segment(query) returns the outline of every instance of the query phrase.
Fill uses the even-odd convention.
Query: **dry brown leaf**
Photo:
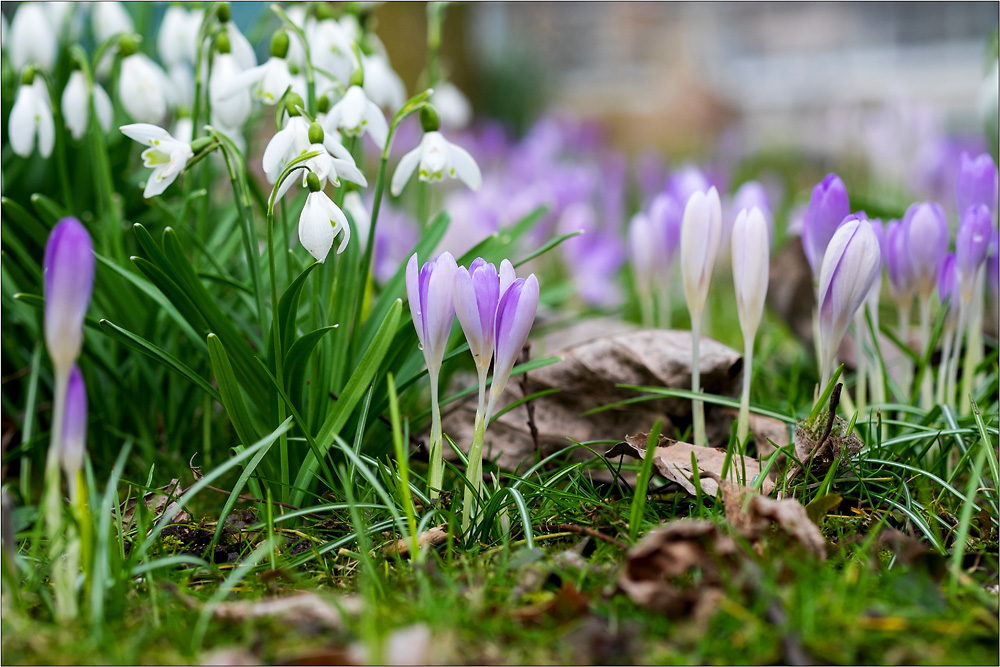
[[[151,491],[144,494],[143,499],[146,506],[153,514],[155,519],[159,519],[163,514],[176,508],[177,502],[170,500],[179,498],[185,490],[176,477],[170,483],[158,489],[159,493]],[[122,524],[130,523],[134,515],[137,503],[137,498],[130,498],[121,508]],[[182,510],[173,517],[173,523],[187,523],[191,521],[191,517],[186,511]]]
[[[533,605],[514,610],[511,615],[524,622],[533,623],[553,622],[558,623],[564,623],[578,618],[586,614],[589,609],[590,603],[589,597],[580,592],[573,583],[566,581],[562,586],[551,598]]]
[[[771,533],[772,527],[778,528],[822,561],[826,559],[826,542],[817,526],[810,520],[805,508],[796,499],[775,500],[727,482],[723,487],[724,502],[727,520],[739,534],[748,539],[757,549],[758,553],[762,553],[765,540]]]
[[[448,524],[441,524],[428,530],[421,532],[418,536],[418,548],[422,550],[425,546],[433,548],[447,543],[448,534],[447,530]],[[409,556],[411,543],[410,539],[399,539],[393,544],[389,545],[383,549],[383,553],[388,559],[397,554],[401,556]]]
[[[691,335],[688,331],[622,329],[621,324],[602,326],[603,320],[587,320],[554,334],[537,345],[532,357],[561,356],[562,361],[528,373],[527,393],[554,389],[558,392],[534,400],[535,422],[539,432],[538,445],[543,456],[567,447],[570,439],[580,442],[621,438],[623,434],[664,419],[663,433],[674,434],[673,423],[690,421],[690,400],[663,398],[584,415],[587,411],[637,396],[635,391],[619,388],[619,384],[690,389]],[[528,427],[526,408],[519,407],[494,420],[487,432],[484,457],[509,470],[535,457],[537,447]],[[700,341],[702,383],[708,393],[735,396],[739,387],[741,365],[739,353],[709,338]],[[454,406],[443,418],[443,429],[466,451],[473,439],[476,400],[475,396]],[[710,442],[724,443],[729,438],[731,420],[718,407],[705,404]],[[497,411],[523,397],[519,383],[511,381]],[[573,460],[586,460],[592,457],[586,450],[576,450]],[[456,460],[457,456],[446,448],[446,455]],[[593,333],[616,332],[594,338]]]
[[[343,628],[343,613],[354,613],[359,611],[360,600],[349,597],[342,598],[338,601],[339,608],[313,592],[303,592],[291,596],[253,601],[239,601],[222,603],[213,611],[216,618],[233,621],[241,621],[252,618],[277,617],[286,623],[293,625],[316,624],[335,629]]]
[[[707,447],[699,447],[687,443],[676,441],[661,435],[658,445],[654,450],[654,464],[659,474],[681,486],[687,492],[693,495],[697,492],[693,482],[694,472],[692,465],[692,453],[697,463],[701,488],[704,493],[717,497],[722,477],[722,471],[726,457],[725,451]],[[626,436],[625,441],[616,445],[604,455],[608,458],[614,458],[624,454],[643,459],[649,435],[641,433],[634,436]],[[742,473],[745,468],[747,483],[760,474],[760,466],[758,461],[750,457],[734,454],[730,463],[730,473]],[[763,479],[762,492],[768,494],[774,489],[774,483],[769,479]]]

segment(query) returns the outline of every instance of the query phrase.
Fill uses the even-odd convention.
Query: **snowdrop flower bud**
[[[126,112],[137,123],[159,123],[166,114],[168,94],[171,89],[170,80],[161,68],[144,54],[136,52],[134,43],[125,40],[120,48],[123,55],[119,83],[119,99]]]
[[[58,54],[58,35],[46,14],[43,3],[26,2],[18,5],[10,26],[10,43],[4,41],[14,69],[19,72],[31,63],[45,71],[52,71]]]
[[[350,238],[350,226],[344,213],[321,189],[319,178],[314,173],[308,173],[307,182],[310,192],[300,215],[298,228],[300,244],[319,262],[323,264],[338,234],[342,233],[342,239],[337,251],[339,255],[348,245]]]
[[[850,212],[848,196],[844,183],[836,174],[830,173],[814,187],[803,225],[802,238],[805,253],[815,277],[823,264],[824,253],[835,232]]]
[[[532,274],[526,279],[518,278],[504,291],[498,305],[495,323],[495,355],[494,370],[486,418],[487,422],[494,412],[497,400],[505,388],[514,365],[518,359],[530,333],[537,311],[539,299],[539,285],[536,277]]]
[[[97,43],[99,44],[119,34],[132,34],[135,30],[132,18],[121,2],[95,2],[90,4],[91,10],[92,27]]]
[[[391,182],[391,195],[398,196],[407,182],[419,165],[419,179],[427,182],[440,181],[446,174],[451,178],[458,178],[474,191],[478,190],[482,183],[482,176],[479,168],[472,156],[464,149],[446,140],[440,132],[432,131],[424,134],[418,147],[404,155],[397,166]]]
[[[975,158],[970,157],[968,153],[962,152],[959,170],[956,177],[955,190],[957,207],[960,216],[971,206],[978,204],[985,204],[993,214],[997,213],[998,197],[998,169],[991,156],[987,153],[982,154]]]
[[[819,296],[820,343],[822,370],[822,387],[826,386],[832,373],[832,366],[841,341],[856,312],[868,295],[880,270],[880,250],[877,238],[868,221],[855,219],[846,223],[835,232],[825,252],[820,274]]]
[[[48,158],[51,154],[54,146],[55,128],[47,89],[41,77],[35,77],[30,67],[25,73],[10,114],[8,125],[8,135],[12,148],[16,154],[22,157],[29,157],[34,149],[36,136],[39,154],[44,158]]]
[[[928,298],[935,288],[937,268],[948,250],[950,236],[946,217],[940,205],[932,202],[913,203],[906,212],[903,223],[906,229],[905,237],[905,245],[918,294],[924,299]]]
[[[82,468],[86,448],[87,426],[87,400],[85,383],[78,367],[74,364],[69,374],[65,400],[61,459],[61,464],[71,488],[75,486],[77,474]]]
[[[86,132],[89,118],[90,105],[86,77],[80,70],[75,70],[71,75],[62,96],[61,107],[64,119],[73,139],[79,141]],[[95,82],[93,88],[94,103],[100,128],[107,133],[111,128],[113,111],[111,100],[101,85]]]
[[[244,86],[233,87],[233,82],[241,80],[243,69],[230,51],[230,43],[227,35],[224,31],[218,38],[217,43],[218,50],[213,63],[209,87],[209,93],[213,114],[228,128],[241,128],[251,111],[250,91]]]
[[[406,269],[406,289],[413,321],[433,384],[442,365],[444,353],[455,315],[454,299],[455,276],[458,270],[454,257],[448,252],[444,252],[433,261],[426,262],[418,271],[418,259],[416,254],[411,256]]]
[[[143,195],[147,199],[160,194],[171,184],[184,169],[189,159],[193,157],[193,151],[189,143],[177,140],[164,129],[151,124],[140,123],[123,126],[119,128],[122,133],[141,144],[149,146],[141,155],[145,167],[152,169],[152,173],[146,184]]]
[[[366,96],[363,88],[359,85],[350,85],[343,98],[331,108],[324,121],[324,129],[328,131],[338,131],[348,136],[360,136],[366,132],[380,151],[385,145],[388,133],[388,125],[379,107]]]
[[[700,191],[695,191],[688,200],[684,211],[680,238],[681,268],[685,294],[692,319],[700,319],[707,297],[713,269],[715,265],[721,242],[721,205],[717,191],[713,186],[706,194]]]
[[[732,262],[738,313],[744,339],[753,340],[760,323],[767,291],[769,273],[769,246],[768,227],[763,214],[759,208],[755,207],[749,210],[743,209],[739,214],[734,224],[732,238]]]
[[[459,267],[456,274],[454,300],[456,314],[464,332],[477,367],[481,369],[488,368],[493,356],[495,340],[494,326],[500,295],[500,286],[499,275],[495,266],[478,257],[468,268]]]
[[[955,257],[955,268],[963,281],[970,281],[986,258],[993,230],[990,209],[984,204],[976,204],[967,208],[964,213],[957,233]]]
[[[90,235],[76,218],[69,217],[61,220],[51,231],[46,244],[43,267],[45,308],[44,315],[44,330],[47,348],[57,373],[68,373],[79,355],[83,338],[83,321],[91,298],[95,269],[95,259]]]

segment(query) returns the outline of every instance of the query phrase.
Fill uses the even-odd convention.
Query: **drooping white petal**
[[[136,123],[120,127],[120,131],[126,136],[133,140],[148,146],[157,146],[166,141],[172,140],[171,135],[164,129],[155,125],[147,123]]]
[[[324,262],[332,247],[335,238],[335,234],[326,203],[335,206],[325,193],[319,191],[308,195],[299,220],[298,232],[301,245],[319,262]]]
[[[392,69],[387,57],[380,53],[376,53],[371,56],[362,56],[364,71],[364,90],[367,97],[381,107],[393,112],[397,110],[406,102],[406,91],[402,80],[396,72]]]
[[[25,158],[30,156],[34,147],[34,143],[37,130],[37,102],[31,87],[23,84],[18,90],[17,96],[11,111],[8,123],[8,134],[11,146],[16,154]]]
[[[55,64],[58,50],[57,33],[45,12],[42,3],[25,2],[18,5],[11,22],[9,43],[4,42],[15,70],[19,72],[26,66],[32,63],[44,70],[51,71]]]
[[[119,89],[119,96],[123,107],[132,119],[140,123],[155,123],[160,121],[167,112],[167,95],[170,85],[165,73],[144,54],[136,53],[122,59]]]
[[[79,141],[86,132],[88,121],[88,95],[86,78],[82,71],[76,70],[71,74],[63,93],[61,101],[61,108],[64,121],[73,139]]]
[[[250,93],[246,86],[236,90],[230,90],[232,82],[238,79],[243,72],[235,57],[231,54],[217,54],[213,64],[209,87],[210,99],[212,106],[212,112],[216,114],[225,126],[231,128],[241,128],[251,111],[251,102]]]
[[[96,2],[91,4],[91,12],[92,26],[97,43],[101,43],[120,33],[133,33],[135,29],[132,18],[121,2]]]
[[[366,99],[365,111],[362,123],[365,127],[369,136],[379,149],[384,148],[388,133],[388,127],[387,122],[380,108],[374,103]]]
[[[335,158],[332,161],[338,177],[361,186],[366,188],[368,184],[364,175],[352,161],[343,160]]]
[[[418,147],[405,154],[398,164],[392,178],[390,191],[393,196],[398,196],[401,192],[406,183],[416,169],[421,160],[422,149],[420,145]]]
[[[448,142],[448,150],[452,168],[451,176],[459,178],[462,181],[473,191],[478,191],[482,184],[482,177],[480,169],[471,155],[464,148]]]

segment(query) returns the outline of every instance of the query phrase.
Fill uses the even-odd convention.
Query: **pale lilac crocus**
[[[75,502],[77,498],[78,481],[85,454],[87,431],[87,400],[85,383],[78,367],[74,365],[69,374],[66,393],[62,447],[60,460],[70,491],[70,496]]]
[[[978,204],[985,204],[994,215],[997,211],[998,199],[998,172],[997,167],[989,153],[984,153],[973,159],[968,153],[963,152],[960,159],[960,164],[955,183],[955,193],[957,209],[961,216],[969,207]]]
[[[671,297],[674,285],[673,275],[675,262],[679,249],[684,209],[678,201],[668,193],[662,193],[654,197],[649,207],[648,214],[655,232],[658,251],[658,260],[654,270],[655,289],[657,298],[656,309],[656,326],[669,328],[671,323]]]
[[[838,228],[851,211],[846,187],[841,179],[835,173],[830,173],[813,189],[802,229],[802,240],[805,253],[814,274],[814,278],[818,276],[822,266],[826,249]]]
[[[712,186],[707,194],[698,190],[692,194],[686,204],[682,224],[680,245],[681,255],[681,270],[685,295],[690,314],[692,335],[692,392],[700,392],[700,361],[699,346],[703,313],[706,302],[712,274],[721,245],[721,205],[717,190]],[[708,446],[702,402],[696,400],[691,402],[695,445]]]
[[[754,207],[760,211],[767,225],[769,241],[774,239],[774,218],[769,196],[767,190],[759,181],[747,181],[740,186],[732,197],[732,210],[737,216],[744,210],[751,211]]]
[[[742,444],[749,433],[749,397],[753,360],[754,339],[760,323],[767,291],[769,275],[769,237],[767,223],[761,210],[755,207],[741,210],[733,226],[732,241],[732,266],[738,313],[744,341],[743,383],[737,433],[737,441]]]
[[[885,225],[884,236],[883,259],[889,281],[890,295],[897,305],[898,319],[897,336],[904,345],[909,345],[912,305],[915,288],[914,273],[906,247],[906,225],[903,221],[892,220]],[[901,389],[904,397],[909,397],[912,378],[912,364],[905,354],[901,358],[900,377]]]
[[[532,274],[526,279],[518,278],[503,292],[498,305],[495,323],[495,338],[496,344],[493,377],[486,414],[487,424],[495,411],[497,402],[505,388],[513,368],[526,342],[535,318],[539,301],[539,285],[536,277]]]
[[[944,403],[948,397],[948,393],[952,390],[952,367],[956,365],[956,360],[954,347],[960,347],[960,342],[955,346],[955,340],[960,308],[960,283],[956,263],[956,254],[948,253],[942,260],[937,273],[937,289],[941,304],[947,308],[942,346],[942,355],[939,365],[936,390],[936,399],[938,403]]]
[[[881,261],[878,241],[869,221],[856,219],[846,223],[835,232],[826,251],[820,272],[819,295],[819,322],[821,365],[821,388],[829,383],[837,350],[850,322],[868,295],[880,270]]]
[[[430,464],[429,483],[431,497],[436,498],[440,491],[443,478],[443,441],[438,395],[440,370],[455,314],[453,295],[457,265],[453,256],[445,251],[433,261],[427,262],[418,270],[418,258],[416,254],[411,256],[406,269],[406,288],[413,322],[426,363],[431,386],[432,418],[432,427],[429,445]]]

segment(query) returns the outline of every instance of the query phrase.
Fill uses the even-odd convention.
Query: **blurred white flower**
[[[157,39],[157,48],[162,62],[169,69],[182,64],[193,65],[196,59],[197,47],[197,39],[203,19],[203,14],[202,10],[189,11],[180,5],[171,5],[167,9],[160,27]]]
[[[10,28],[10,43],[4,36],[4,42],[15,70],[19,72],[31,63],[45,71],[51,71],[55,64],[58,47],[58,35],[54,29],[43,7],[43,3],[21,3],[14,14]]]
[[[225,127],[236,128],[241,128],[251,112],[252,104],[249,90],[245,87],[233,88],[231,84],[242,76],[243,70],[232,53],[217,53],[214,60],[209,85],[209,93],[212,111]]]
[[[142,53],[134,53],[122,59],[118,93],[121,104],[132,119],[141,123],[155,123],[161,121],[166,114],[168,97],[171,87],[170,80],[158,65]]]
[[[195,87],[193,70],[191,66],[185,63],[171,65],[168,74],[170,85],[169,104],[174,109],[185,109],[189,111],[193,108]]]
[[[135,30],[132,18],[121,2],[94,2],[90,3],[91,11],[91,26],[96,40],[99,44],[120,33],[132,34]]]
[[[474,191],[481,187],[482,179],[480,169],[471,155],[464,149],[446,140],[440,132],[434,131],[425,133],[418,147],[403,156],[398,165],[391,181],[391,194],[397,197],[419,164],[419,179],[427,182],[442,180],[446,174],[452,178],[458,178]]]
[[[435,86],[433,98],[434,107],[439,116],[441,125],[446,128],[459,130],[465,128],[471,121],[473,113],[472,107],[465,95],[449,81],[444,81]]]
[[[379,52],[369,56],[362,56],[364,79],[363,89],[367,97],[378,106],[391,112],[398,110],[406,102],[406,90],[402,80],[392,68],[387,57]]]
[[[71,75],[62,96],[61,107],[64,120],[74,140],[79,140],[84,136],[88,125],[90,108],[87,81],[82,71],[76,70]],[[104,132],[108,132],[111,128],[113,112],[111,100],[101,85],[95,82],[93,90],[94,104],[99,125]]]
[[[162,193],[180,174],[193,154],[190,144],[175,138],[162,128],[151,124],[137,123],[120,127],[121,132],[131,139],[149,147],[141,155],[145,167],[152,169],[152,173],[146,184],[143,195],[147,199]]]
[[[302,96],[306,94],[305,86],[298,90],[297,82],[292,76],[286,59],[273,56],[262,65],[257,66],[243,72],[224,86],[221,96],[226,97],[248,90],[253,98],[267,105],[273,106],[278,102],[289,86],[296,92]]]
[[[10,114],[8,125],[8,135],[11,146],[15,153],[22,157],[30,156],[35,145],[36,135],[39,154],[44,158],[48,158],[51,154],[54,146],[55,130],[48,92],[41,77],[36,77],[32,83],[21,85]]]

